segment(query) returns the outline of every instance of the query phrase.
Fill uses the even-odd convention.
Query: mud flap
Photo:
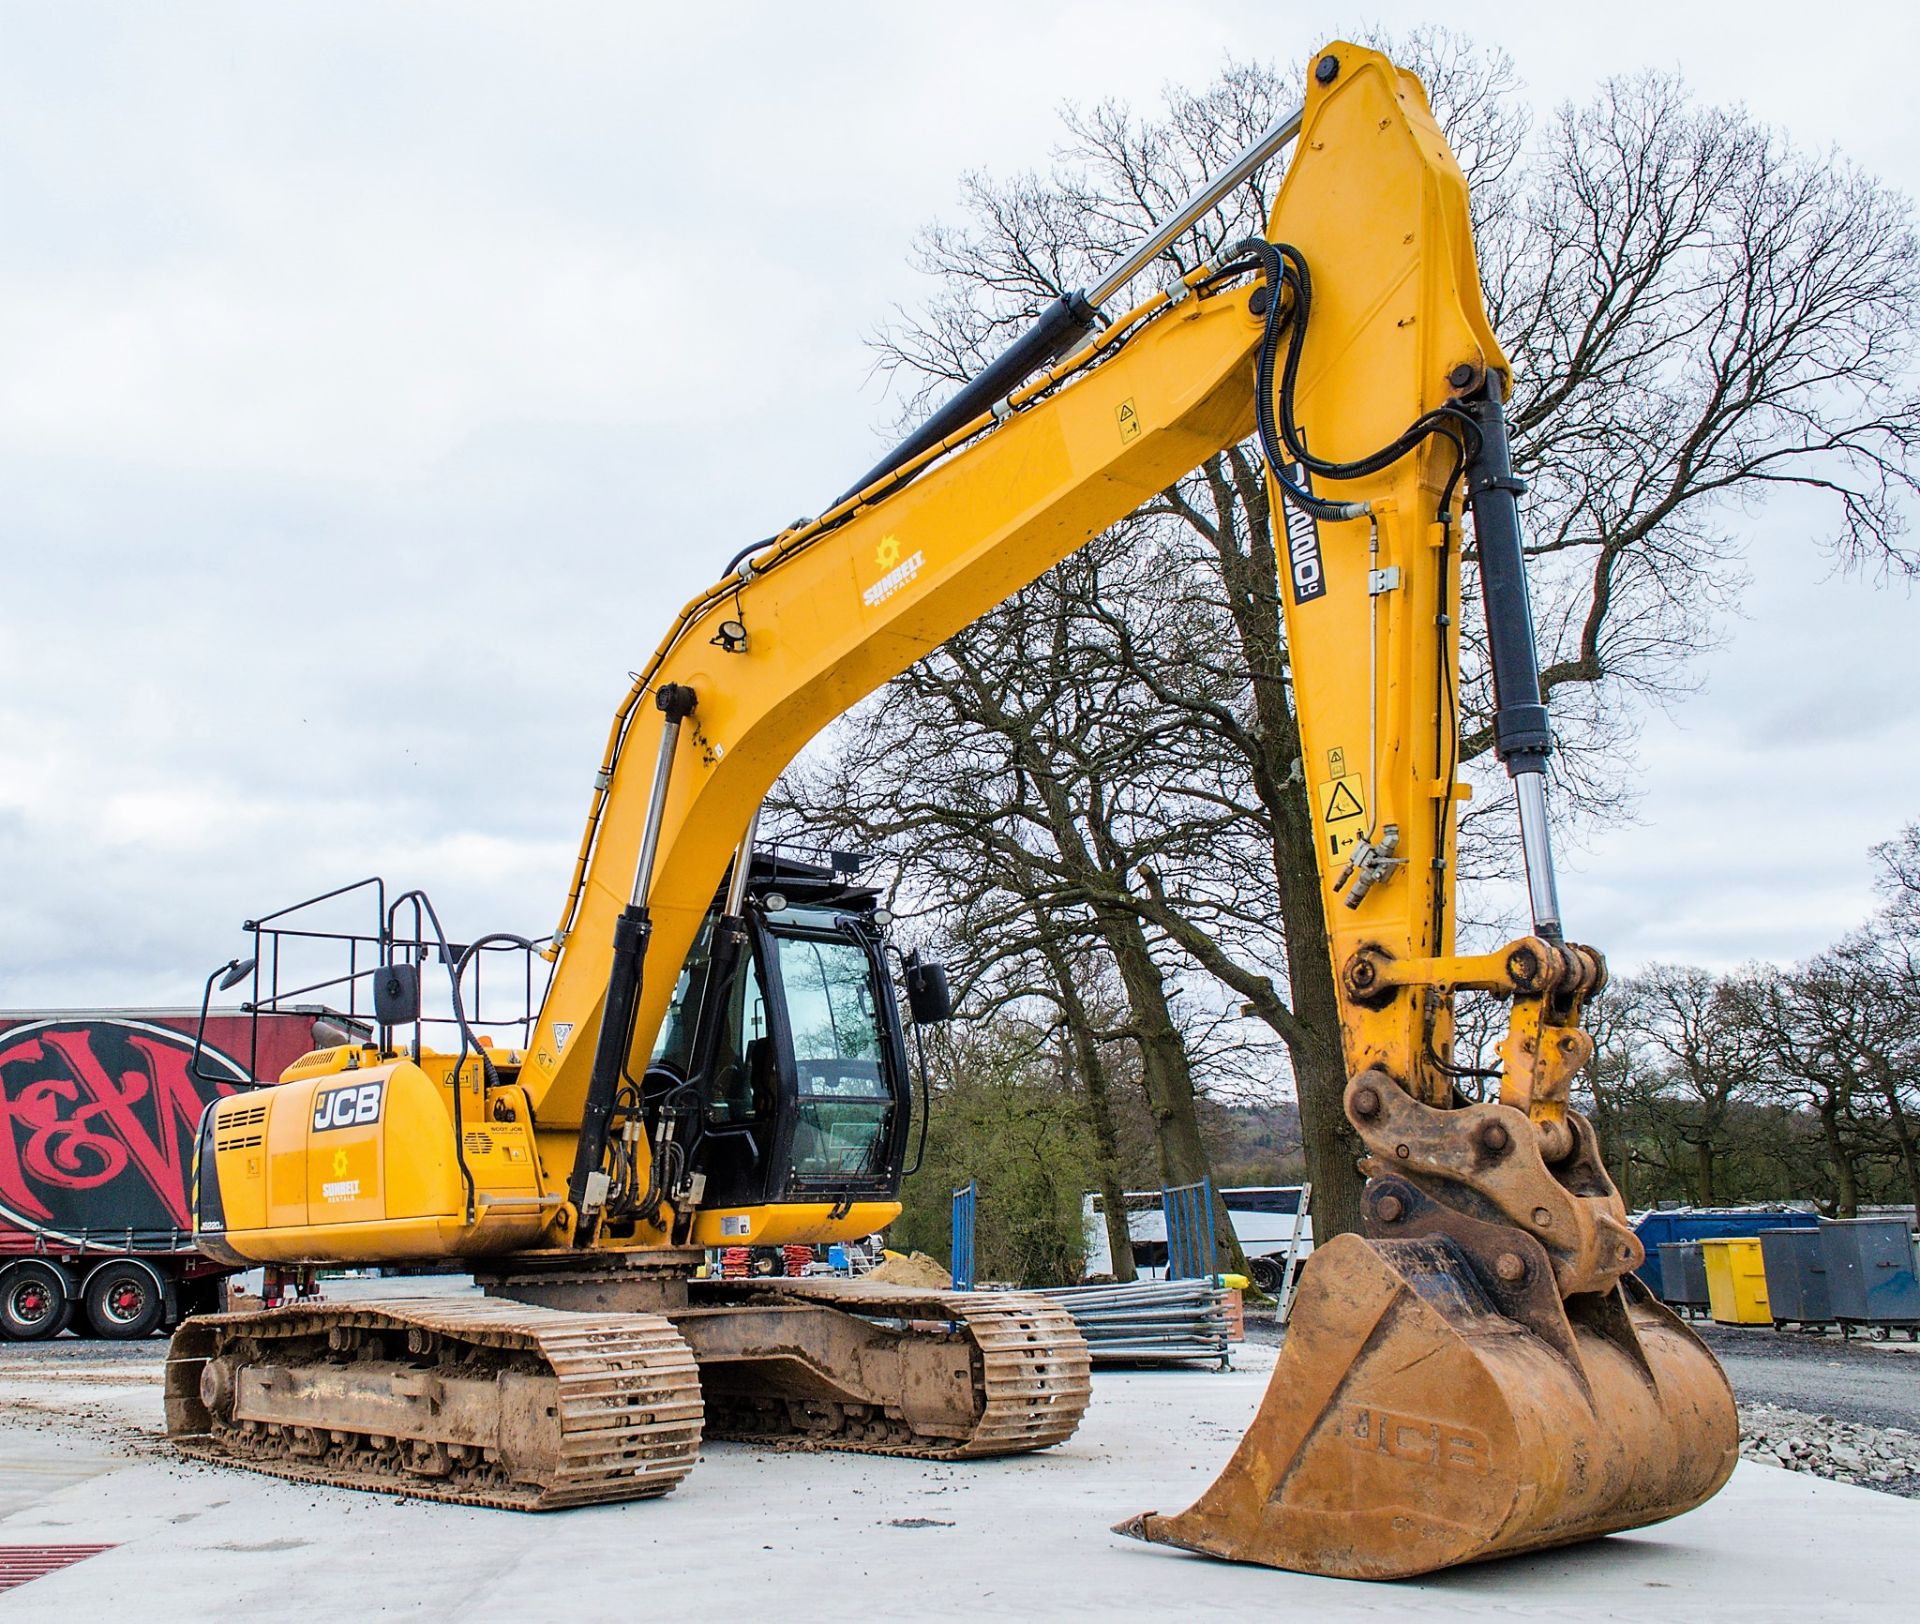
[[[1530,1323],[1497,1305],[1475,1260],[1452,1238],[1373,1242],[1348,1234],[1317,1250],[1305,1268],[1286,1341],[1256,1418],[1223,1473],[1193,1506],[1175,1517],[1146,1512],[1115,1531],[1228,1559],[1336,1577],[1393,1579],[1589,1538],[1662,1520],[1702,1504],[1728,1479],[1737,1455],[1739,1425],[1726,1379],[1704,1344],[1634,1283],[1562,1308],[1556,1324]]]

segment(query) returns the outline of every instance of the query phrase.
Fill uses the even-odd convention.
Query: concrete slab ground
[[[157,1441],[161,1344],[59,1358],[52,1347],[0,1365],[0,1545],[112,1543],[116,1548],[0,1595],[0,1621],[328,1620],[395,1617],[531,1623],[669,1616],[697,1621],[931,1618],[1120,1619],[1228,1615],[1357,1618],[1744,1621],[1907,1616],[1920,1570],[1920,1504],[1745,1462],[1718,1499],[1695,1513],[1632,1535],[1385,1588],[1233,1566],[1119,1539],[1108,1525],[1140,1509],[1181,1509],[1224,1463],[1262,1395],[1272,1350],[1246,1348],[1239,1369],[1100,1373],[1082,1432],[1047,1454],[960,1467],[845,1455],[783,1455],[739,1445],[711,1444],[685,1485],[664,1500],[540,1516],[464,1509],[307,1487],[171,1459]]]

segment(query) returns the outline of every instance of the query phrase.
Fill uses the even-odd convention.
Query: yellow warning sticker
[[[1327,769],[1329,776],[1337,778],[1343,776],[1346,772],[1346,766],[1344,749],[1340,747],[1328,749],[1327,756]]]
[[[1123,442],[1128,442],[1138,437],[1141,430],[1134,398],[1129,397],[1121,402],[1116,409],[1116,415],[1120,437]]]
[[[1331,856],[1338,857],[1355,844],[1363,832],[1366,814],[1362,776],[1358,774],[1345,774],[1321,786],[1319,800]]]

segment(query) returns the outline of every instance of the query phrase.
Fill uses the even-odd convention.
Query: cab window
[[[709,1119],[717,1124],[736,1123],[762,1116],[771,1099],[756,1096],[756,1082],[762,1095],[771,1091],[769,1023],[764,991],[751,953],[744,954],[735,972],[709,1086]],[[710,971],[710,950],[713,919],[710,914],[687,958],[653,1054],[654,1063],[666,1065],[682,1078],[688,1074],[700,1006]]]
[[[884,1040],[872,984],[872,963],[864,948],[846,937],[785,935],[775,938],[796,1070],[796,1118],[791,1167],[798,1178],[877,1174],[883,1164],[894,1101],[884,1071]]]

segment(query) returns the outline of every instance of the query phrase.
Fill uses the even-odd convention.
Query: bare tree
[[[1747,1017],[1749,1004],[1731,983],[1695,966],[1655,965],[1608,992],[1626,1042],[1643,1056],[1640,1072],[1656,1083],[1673,1134],[1692,1150],[1692,1197],[1698,1205],[1712,1206],[1723,1197],[1715,1171],[1726,1151],[1733,1108],[1750,1093],[1760,1065],[1759,1036]]]
[[[1054,1005],[1076,1052],[1099,1150],[1096,1157],[1117,1259],[1125,1249],[1116,1139],[1099,1045],[1123,1038],[1136,1050],[1163,1183],[1188,1185],[1213,1176],[1198,1108],[1197,1051],[1204,1046],[1204,1013],[1177,1008],[1181,991],[1165,950],[1131,899],[1129,875],[1145,864],[1182,876],[1217,862],[1243,822],[1237,804],[1210,782],[1212,759],[1142,683],[1128,651],[1136,637],[1180,646],[1193,635],[1166,558],[1104,537],[891,685],[885,698],[836,730],[833,750],[787,776],[782,801],[807,827],[884,845],[905,868],[913,895],[935,899],[961,944],[975,1009],[1036,996]],[[1071,977],[1110,974],[1125,1006],[1120,1019],[1097,1024]],[[1246,1266],[1223,1205],[1217,1204],[1215,1231],[1224,1267]],[[1196,666],[1189,681],[1217,681]]]
[[[1766,1051],[1760,1084],[1772,1097],[1794,1108],[1810,1112],[1818,1124],[1820,1140],[1833,1180],[1833,1211],[1840,1217],[1856,1216],[1861,1198],[1862,1166],[1866,1153],[1856,1116],[1868,1087],[1860,1064],[1865,1012],[1856,987],[1843,966],[1823,957],[1794,973],[1780,973],[1761,968],[1747,975],[1736,996]]]
[[[1877,868],[1876,887],[1883,899],[1882,922],[1885,928],[1904,941],[1920,941],[1920,823],[1909,823],[1895,839],[1876,846],[1872,852]]]
[[[1595,1128],[1603,1160],[1627,1204],[1634,1205],[1641,1187],[1639,1169],[1648,1159],[1647,1128],[1650,1106],[1663,1086],[1656,1067],[1650,1063],[1633,1022],[1631,1006],[1610,993],[1589,1006],[1588,1030],[1595,1039],[1595,1052],[1574,1090],[1575,1103],[1587,1113]],[[1486,1009],[1481,1001],[1472,1007]]]
[[[1865,927],[1839,943],[1829,956],[1839,969],[1853,977],[1870,1010],[1860,1054],[1867,1081],[1884,1109],[1886,1132],[1904,1177],[1909,1199],[1920,1205],[1920,824],[1908,824],[1897,838],[1874,848],[1873,855],[1879,871],[1875,881],[1884,903]]]

